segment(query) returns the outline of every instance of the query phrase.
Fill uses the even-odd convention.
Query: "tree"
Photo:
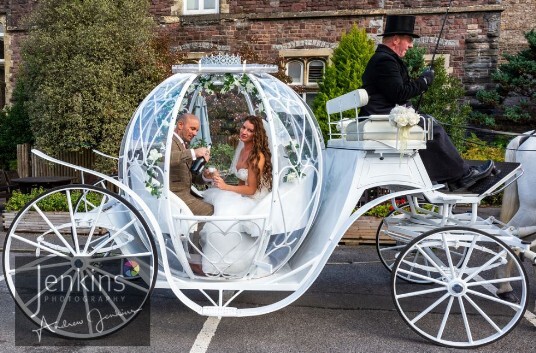
[[[530,47],[514,55],[505,54],[506,63],[500,65],[496,72],[491,75],[492,79],[496,84],[496,88],[489,90],[482,90],[477,93],[477,98],[487,109],[488,113],[477,112],[473,116],[473,120],[488,125],[494,125],[496,121],[495,117],[499,117],[504,120],[507,125],[514,125],[525,124],[530,126],[534,125],[536,113],[536,30],[534,29],[524,34]]]
[[[136,107],[149,91],[169,73],[170,65],[163,65],[170,56],[163,53],[162,43],[154,36],[155,24],[148,11],[149,2],[136,0],[90,0],[80,1],[40,0],[28,22],[30,30],[22,48],[22,64],[18,80],[25,83],[25,107],[35,139],[36,147],[52,154],[65,150],[77,151],[83,148],[95,148],[111,155],[117,155],[126,126]]]
[[[325,138],[328,132],[328,119],[325,107],[327,101],[361,87],[362,83],[362,76],[369,59],[373,55],[375,46],[373,40],[368,37],[364,29],[360,29],[354,24],[352,28],[347,34],[343,33],[338,46],[334,51],[331,61],[326,67],[323,79],[319,84],[319,93],[313,102],[314,112]]]
[[[16,165],[16,158],[17,144],[29,143],[33,143],[33,135],[29,133],[30,127],[28,116],[23,104],[27,99],[24,92],[24,84],[23,80],[18,80],[13,93],[15,104],[0,111],[0,168],[5,169],[15,169]]]
[[[419,111],[430,115],[434,117],[439,121],[445,124],[445,128],[454,143],[458,149],[463,150],[464,146],[465,126],[469,116],[471,109],[468,103],[464,101],[465,91],[460,79],[448,74],[445,68],[443,56],[436,56],[433,66],[435,74],[434,80],[432,85],[421,97],[417,97],[412,100],[412,104],[420,109]],[[414,78],[418,77],[424,69],[424,55],[425,49],[417,46],[415,46],[408,51],[403,59],[409,68],[410,76]]]

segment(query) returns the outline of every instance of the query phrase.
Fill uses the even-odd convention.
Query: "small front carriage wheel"
[[[409,242],[413,239],[406,234],[400,233],[399,229],[405,228],[416,229],[415,225],[419,226],[422,221],[419,217],[426,219],[428,217],[437,217],[438,206],[428,203],[418,204],[412,209],[410,203],[404,203],[391,211],[383,218],[378,227],[376,234],[376,249],[381,262],[388,271],[392,271],[395,261]],[[400,274],[400,278],[415,283],[428,283],[426,280],[405,274]],[[425,261],[419,253],[414,253],[414,262]]]
[[[43,322],[50,331],[61,336],[85,339],[105,336],[125,326],[143,311],[155,283],[158,268],[156,248],[150,229],[140,213],[124,198],[105,189],[89,185],[68,185],[49,190],[26,205],[17,215],[8,231],[4,245],[4,272],[7,285],[19,308],[32,321],[43,328]],[[44,212],[43,209],[64,206],[66,212]]]
[[[464,348],[480,346],[494,342],[511,331],[523,317],[527,305],[528,282],[524,267],[512,249],[497,237],[476,229],[465,227],[443,227],[424,233],[410,242],[397,259],[392,270],[392,296],[396,307],[402,317],[411,328],[422,336],[444,346]],[[520,303],[511,303],[497,297],[496,292],[499,287],[508,283],[511,285],[520,298]],[[410,275],[430,283],[426,286],[409,283],[400,277]],[[424,261],[414,262],[415,253],[419,253]],[[465,255],[459,264],[453,253]],[[506,277],[496,275],[508,268]]]

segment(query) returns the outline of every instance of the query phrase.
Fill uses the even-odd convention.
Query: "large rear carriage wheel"
[[[392,270],[392,294],[395,305],[401,316],[412,329],[422,336],[440,345],[465,348],[481,346],[495,341],[510,332],[523,317],[528,301],[528,282],[525,270],[518,256],[499,238],[479,230],[465,227],[443,227],[424,233],[409,243],[397,259]],[[511,303],[497,297],[496,292],[499,285],[509,282],[521,299],[519,303]],[[414,284],[402,279],[407,276],[418,278],[430,284]],[[506,268],[507,264],[511,270],[509,274],[502,278],[497,278],[497,271]],[[459,264],[453,253],[465,255]],[[414,261],[416,252],[421,255],[422,261]]]
[[[156,248],[150,229],[139,212],[124,198],[105,189],[89,185],[70,185],[49,190],[29,203],[19,212],[8,231],[4,246],[4,271],[7,285],[19,308],[30,320],[41,327],[45,321],[50,331],[61,336],[76,338],[95,338],[110,334],[130,323],[145,307],[155,283],[158,269]],[[67,206],[68,211],[61,214],[41,211],[44,207],[62,203]]]

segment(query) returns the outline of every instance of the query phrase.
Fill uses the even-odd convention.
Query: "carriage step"
[[[478,181],[472,186],[468,188],[469,191],[476,194],[481,195],[487,192],[494,187],[499,183],[506,177],[520,166],[520,163],[502,162],[495,162],[495,167],[498,173],[489,175],[489,176]],[[478,165],[484,161],[466,161],[470,165]]]

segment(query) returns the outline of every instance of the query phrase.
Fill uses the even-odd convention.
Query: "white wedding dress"
[[[250,221],[243,221],[232,220],[228,221],[212,221],[205,224],[200,232],[202,251],[202,268],[207,275],[239,277],[247,274],[258,248],[263,222],[258,220]],[[210,188],[202,193],[205,201],[214,205],[214,216],[220,216],[237,217],[250,214],[252,209],[270,193],[265,187],[251,196],[244,196],[235,192],[221,190],[217,188]],[[239,142],[229,171],[243,182],[247,182],[248,176],[248,169],[236,169],[238,158],[244,143]]]

